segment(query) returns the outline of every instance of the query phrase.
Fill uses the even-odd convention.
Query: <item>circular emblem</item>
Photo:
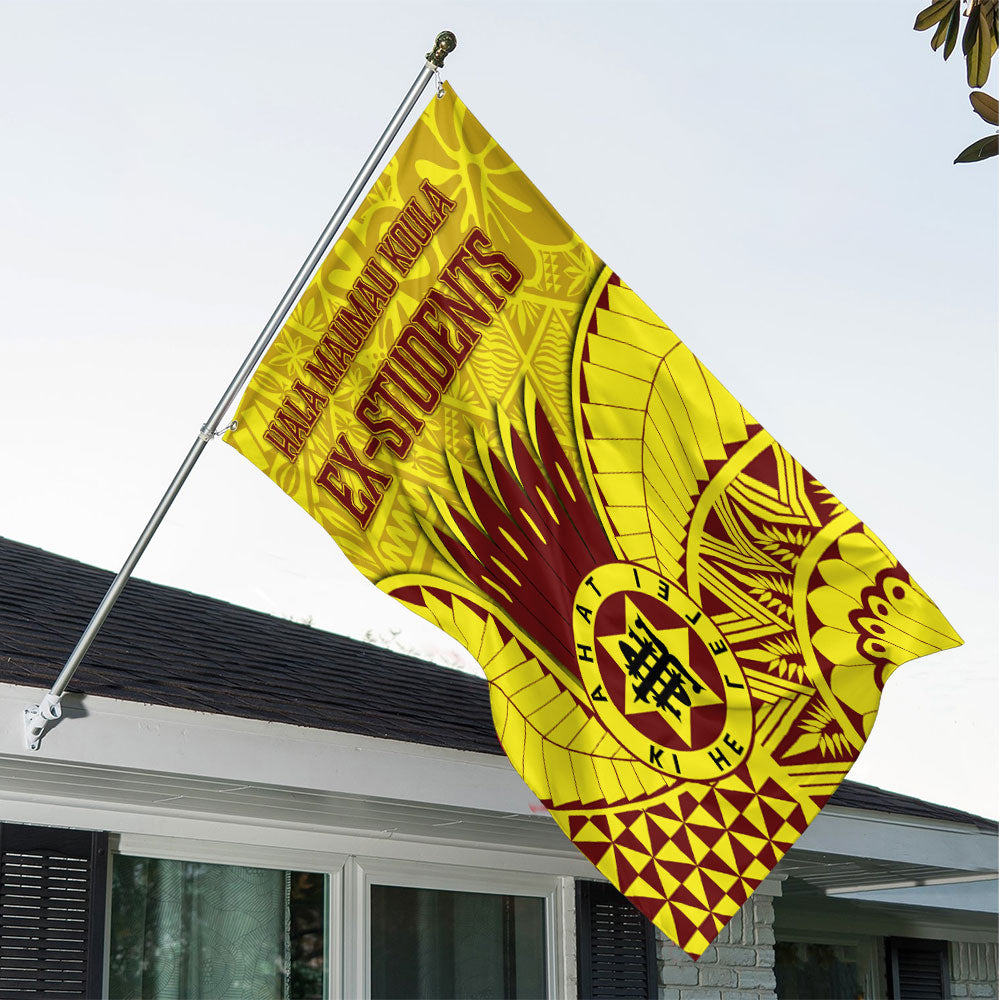
[[[574,629],[578,665],[592,706],[607,729],[637,757],[668,774],[696,780],[714,779],[734,770],[747,755],[753,738],[753,719],[748,688],[739,664],[717,627],[677,585],[642,566],[623,562],[601,565],[580,583],[575,596]]]

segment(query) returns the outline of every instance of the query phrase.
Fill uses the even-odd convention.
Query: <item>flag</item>
[[[852,765],[871,730],[883,685],[899,663],[961,642],[941,613],[877,537],[759,425],[622,279],[579,238],[448,87],[426,109],[325,260],[253,377],[225,439],[321,523],[357,568],[378,587],[464,644],[485,670],[497,734],[513,765],[578,849],[654,923],[691,956],[698,957],[809,824]]]

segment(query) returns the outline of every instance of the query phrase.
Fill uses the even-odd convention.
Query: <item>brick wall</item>
[[[657,931],[660,1000],[775,1000],[773,909],[773,896],[781,892],[778,879],[767,879],[730,922],[698,961],[694,961]]]
[[[950,963],[951,995],[955,998],[998,998],[998,946],[993,943],[981,943],[951,942],[950,947]]]

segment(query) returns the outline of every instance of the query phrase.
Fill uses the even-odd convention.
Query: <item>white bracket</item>
[[[39,750],[41,739],[49,723],[59,719],[62,715],[60,695],[53,695],[50,690],[39,704],[27,706],[24,710],[25,744],[28,750]]]

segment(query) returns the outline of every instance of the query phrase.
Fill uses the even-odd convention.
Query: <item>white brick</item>
[[[680,996],[680,992],[679,989],[659,987],[658,996],[658,1000],[679,1000]]]
[[[671,965],[662,965],[660,969],[660,984],[674,986],[683,986],[696,985],[698,981],[698,970],[688,958],[688,964],[679,966]]]
[[[977,998],[994,998],[998,995],[994,984],[982,983],[971,983],[969,986],[969,996]]]
[[[962,985],[970,988],[967,995],[976,996],[997,996],[997,946],[991,943],[952,942],[950,949],[950,966],[952,983],[956,986]],[[981,994],[971,990],[972,985],[992,989],[991,993]]]
[[[721,992],[716,990],[691,989],[693,990],[681,990],[680,1000],[721,1000]]]
[[[755,965],[756,955],[754,949],[749,948],[726,946],[719,946],[718,951],[719,964],[727,966],[748,967]]]
[[[711,966],[706,968],[699,969],[699,985],[704,986],[733,987],[737,986],[737,976],[734,969],[722,966]]]
[[[742,988],[752,988],[774,990],[776,986],[775,976],[772,969],[739,969],[738,974],[738,985]]]
[[[708,965],[717,964],[719,960],[718,953],[718,947],[710,944],[697,960],[698,967],[703,967]]]
[[[956,982],[952,981],[950,988],[951,996],[954,998],[964,998],[968,996],[968,986],[964,983]]]
[[[723,933],[728,932],[726,940],[722,941],[722,934],[717,940],[721,943],[728,943],[737,944],[744,943],[744,910],[741,908],[731,919],[723,930]]]
[[[722,994],[722,1000],[761,1000],[761,994],[757,991],[740,990],[728,991],[724,990]]]
[[[686,953],[670,940],[664,936],[660,938],[659,947],[659,958],[665,962],[675,964],[690,960]]]
[[[759,945],[775,945],[775,935],[772,927],[767,925],[755,925],[755,943]]]
[[[950,953],[950,976],[953,981],[967,979],[967,953],[968,945],[963,942],[951,942],[949,951]]]
[[[775,964],[775,951],[773,947],[767,946],[761,946],[756,949],[756,963],[758,967],[773,968]]]

